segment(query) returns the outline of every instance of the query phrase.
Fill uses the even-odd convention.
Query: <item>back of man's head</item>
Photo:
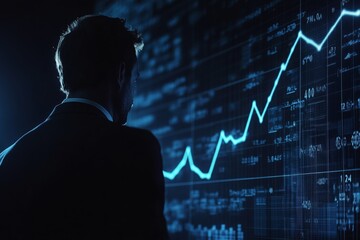
[[[130,28],[125,25],[126,21],[120,18],[113,18],[101,15],[87,15],[77,19],[69,25],[67,30],[60,36],[55,56],[56,65],[59,75],[62,91],[67,94],[79,90],[84,90],[95,87],[105,82],[113,79],[115,80],[119,73],[119,67],[123,62],[126,68],[131,69],[136,60],[137,53],[142,49],[143,45],[142,39],[138,31]]]

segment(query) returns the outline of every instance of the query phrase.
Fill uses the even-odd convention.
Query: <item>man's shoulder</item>
[[[44,121],[25,133],[21,136],[14,142],[9,146],[2,150],[1,149],[0,156],[0,166],[1,166],[5,158],[12,154],[15,150],[18,153],[22,153],[24,149],[23,142],[29,141],[31,142],[33,138],[33,135],[35,135],[43,129],[45,124],[46,124],[46,121]]]

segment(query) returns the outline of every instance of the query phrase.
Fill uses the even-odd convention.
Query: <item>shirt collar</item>
[[[107,110],[101,105],[94,101],[88,99],[82,98],[67,98],[63,100],[62,103],[75,102],[88,104],[93,106],[100,110],[110,122],[113,122],[113,118],[111,114],[110,114],[108,110]]]

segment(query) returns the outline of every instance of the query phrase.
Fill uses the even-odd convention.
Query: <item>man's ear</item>
[[[119,85],[121,89],[122,87],[125,82],[125,63],[123,62],[121,62],[119,66],[119,75],[117,81],[118,81],[118,85]]]

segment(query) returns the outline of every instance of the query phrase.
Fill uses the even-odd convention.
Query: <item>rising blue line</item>
[[[258,117],[259,123],[262,124],[263,120],[279,82],[280,78],[282,74],[286,70],[290,60],[300,39],[304,40],[308,44],[320,51],[324,44],[335,28],[344,16],[348,16],[359,17],[360,15],[360,10],[354,11],[343,10],[320,44],[317,43],[312,39],[304,35],[301,30],[298,33],[298,35],[290,51],[285,63],[281,63],[279,72],[275,80],[274,79],[274,84],[262,113],[257,106],[256,100],[253,100],[252,104],[245,127],[242,137],[236,138],[232,135],[225,136],[225,130],[221,130],[220,134],[210,166],[207,172],[202,171],[195,165],[191,151],[191,147],[187,146],[184,152],[182,159],[172,172],[163,171],[164,177],[173,180],[186,165],[187,162],[189,162],[189,166],[191,170],[195,173],[202,179],[210,179],[212,175],[222,144],[231,142],[233,146],[246,141],[248,131],[254,111]]]

